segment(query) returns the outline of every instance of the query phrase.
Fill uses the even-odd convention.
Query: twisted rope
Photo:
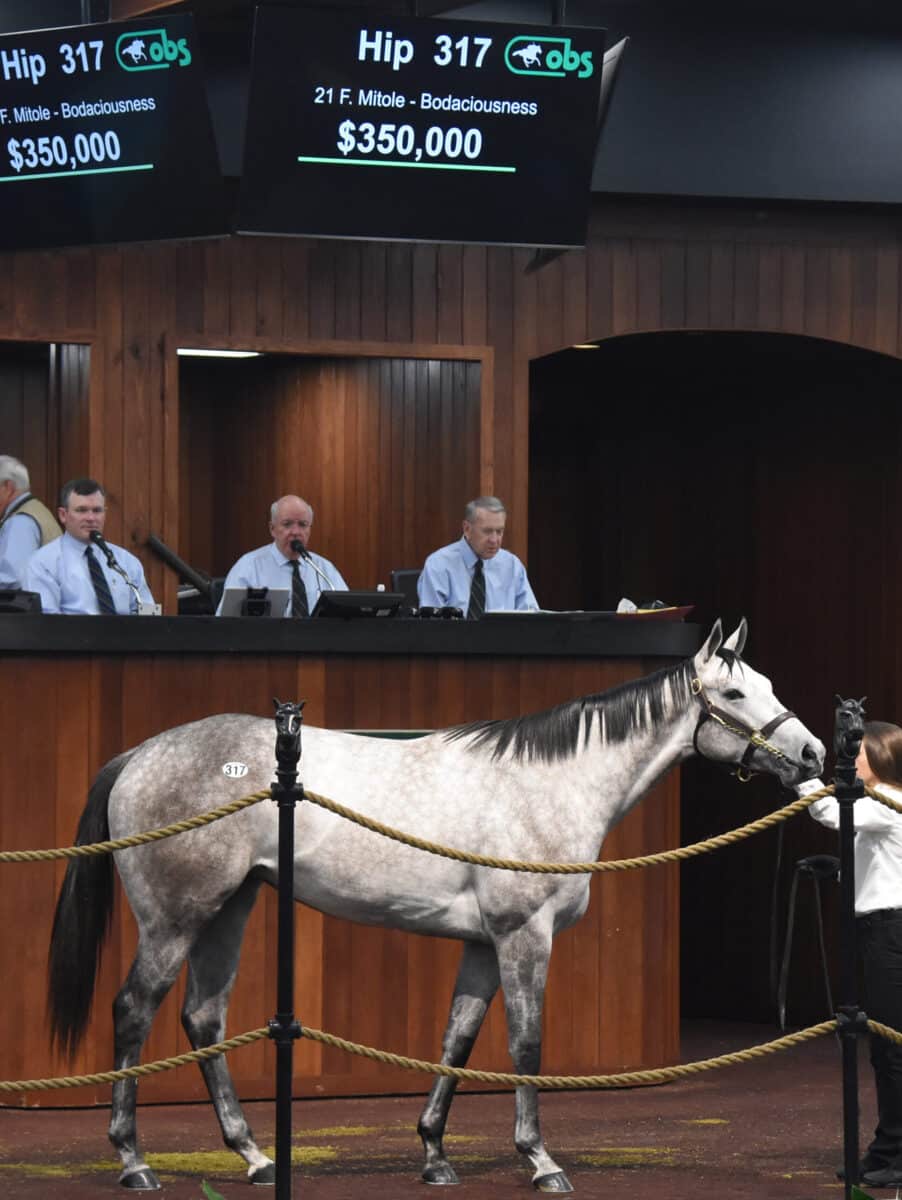
[[[832,785],[799,799],[753,822],[685,847],[634,858],[601,862],[547,863],[497,858],[462,851],[410,835],[368,817],[312,791],[304,791],[305,798],[314,804],[361,827],[412,848],[467,864],[521,872],[545,874],[597,874],[634,869],[692,858],[737,842],[782,822],[802,811],[815,801],[834,793]],[[264,789],[203,814],[174,823],[168,826],[115,840],[49,850],[0,851],[0,863],[42,861],[104,854],[157,841],[207,825],[270,797],[271,789]],[[902,812],[902,807],[869,791],[878,799]]]
[[[890,798],[865,785],[865,791],[868,796],[878,801],[887,807],[899,813],[902,813],[902,804]]]
[[[513,1087],[528,1085],[547,1090],[575,1089],[595,1090],[658,1085],[723,1067],[738,1065],[788,1049],[836,1031],[839,1022],[830,1020],[769,1042],[699,1061],[669,1067],[612,1074],[581,1076],[526,1075],[459,1068],[392,1053],[348,1040],[311,1027],[302,1027],[301,1034],[305,1038],[349,1053],[403,1069],[462,1080]],[[88,1075],[0,1083],[0,1093],[48,1090],[103,1084],[154,1074],[229,1052],[271,1035],[268,1028],[261,1028],[196,1051],[134,1067]],[[876,1033],[902,1045],[902,1033],[870,1020],[867,1026]]]
[[[100,855],[157,841],[207,825],[270,797],[270,789],[265,789],[205,813],[157,829],[111,841],[46,850],[0,851],[0,863],[43,861]]]
[[[406,834],[311,791],[305,791],[305,799],[370,831],[389,838],[409,847],[467,864],[521,872],[552,874],[595,874],[636,869],[641,867],[685,860],[737,842],[786,820],[802,811],[815,801],[832,794],[834,789],[831,785],[802,798],[762,818],[727,832],[681,848],[633,858],[601,862],[545,863],[496,858],[464,852]]]
[[[19,1081],[0,1081],[0,1093],[13,1093],[29,1091],[42,1091],[111,1083],[121,1080],[156,1074],[185,1065],[214,1057],[269,1036],[269,1028],[261,1028],[201,1049],[139,1066],[87,1075]]]

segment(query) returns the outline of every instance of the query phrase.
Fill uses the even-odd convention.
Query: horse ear
[[[723,639],[721,620],[718,618],[715,622],[709,635],[706,641],[699,651],[696,656],[699,665],[703,665],[711,659],[720,647]]]
[[[724,648],[731,650],[738,656],[741,656],[746,641],[748,628],[746,619],[743,617],[738,627],[729,637],[724,644]]]

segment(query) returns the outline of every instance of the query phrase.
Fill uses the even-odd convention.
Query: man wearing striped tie
[[[101,484],[90,478],[70,480],[61,490],[58,516],[64,530],[63,535],[36,551],[29,560],[26,569],[25,588],[40,593],[43,613],[78,615],[130,615],[138,612],[138,602],[153,605],[153,598],[146,582],[141,561],[124,548],[104,541],[102,536],[106,515],[106,493]]]
[[[478,619],[487,611],[512,610],[538,610],[538,605],[528,580],[525,567],[518,557],[501,547],[506,525],[506,509],[497,497],[483,496],[469,502],[465,508],[462,538],[434,552],[427,558],[418,582],[419,606],[456,607],[470,620]]]
[[[242,556],[231,568],[224,582],[223,595],[230,589],[255,588],[287,589],[288,599],[284,616],[302,618],[311,615],[322,590],[349,590],[346,583],[337,569],[329,560],[306,549],[312,532],[313,510],[307,501],[296,495],[286,495],[273,503],[270,512],[270,531],[273,541]],[[216,614],[221,616],[221,602]]]

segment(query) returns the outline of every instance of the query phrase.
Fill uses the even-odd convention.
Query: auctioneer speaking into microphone
[[[301,618],[310,616],[322,591],[327,590],[347,591],[348,587],[338,570],[329,560],[307,549],[314,519],[313,508],[297,495],[285,495],[271,505],[269,526],[273,541],[242,556],[231,568],[224,582],[223,595],[231,589],[252,588],[287,589],[288,597],[284,616]],[[221,616],[222,602],[216,614]]]
[[[153,605],[154,601],[146,581],[140,560],[122,547],[106,542],[102,535],[106,516],[106,491],[95,479],[82,478],[68,481],[61,490],[58,516],[64,530],[63,535],[36,551],[28,561],[25,578],[25,589],[39,593],[44,613],[79,615],[135,615],[141,604]]]

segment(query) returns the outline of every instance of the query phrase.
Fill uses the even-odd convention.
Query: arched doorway
[[[833,694],[868,696],[868,712],[875,718],[902,720],[902,639],[897,634],[902,596],[902,556],[898,549],[902,503],[902,363],[886,356],[817,339],[776,334],[680,332],[636,335],[601,342],[597,350],[569,349],[531,364],[529,569],[541,603],[547,607],[613,609],[621,596],[696,604],[693,618],[706,627],[719,615],[731,628],[743,614],[750,622],[749,658],[772,677],[777,693],[827,742],[831,741]],[[683,867],[683,1015],[770,1019],[769,920],[777,835],[770,833]],[[764,780],[743,788],[705,765],[689,764],[683,777],[683,844],[731,827],[778,807],[787,798]],[[823,1018],[826,1009],[814,955],[814,914],[802,903],[790,998],[792,1019]],[[834,848],[832,837],[803,817],[786,826],[781,896],[796,858]]]

